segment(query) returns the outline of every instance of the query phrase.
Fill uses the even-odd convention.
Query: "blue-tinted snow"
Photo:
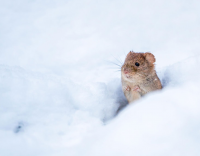
[[[119,156],[124,155],[129,156],[161,156],[180,156],[200,156],[200,69],[200,15],[200,2],[196,0],[170,0],[166,1],[130,0],[121,1],[105,0],[98,1],[88,0],[75,0],[71,1],[57,0],[42,1],[36,0],[9,0],[0,2],[0,102],[0,155],[5,156],[93,156]],[[116,64],[122,65],[125,55],[131,50],[142,52],[151,51],[155,56],[157,73],[164,86],[163,90],[151,93],[135,103],[124,107],[127,103],[120,88],[120,68]]]

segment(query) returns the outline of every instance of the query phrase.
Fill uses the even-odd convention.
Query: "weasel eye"
[[[134,64],[137,66],[141,65],[137,62]]]

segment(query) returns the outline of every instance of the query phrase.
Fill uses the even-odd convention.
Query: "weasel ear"
[[[147,61],[153,64],[156,60],[153,54],[148,52],[144,53],[144,55]]]

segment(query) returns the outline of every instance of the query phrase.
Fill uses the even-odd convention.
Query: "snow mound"
[[[1,64],[0,69],[0,99],[1,103],[0,114],[0,121],[1,149],[0,151],[5,155],[13,155],[24,146],[27,146],[28,156],[31,152],[31,151],[40,147],[41,146],[57,146],[61,144],[64,146],[69,146],[81,141],[81,138],[98,127],[103,125],[105,121],[114,117],[119,106],[116,101],[117,93],[116,95],[117,89],[112,86],[121,83],[115,80],[107,85],[104,83],[78,84],[69,80],[68,78],[64,78],[32,72],[28,72],[22,68],[16,67],[9,67]],[[14,150],[10,151],[10,145],[15,146]],[[26,149],[24,153],[20,153],[20,155],[27,155]]]
[[[0,92],[1,108],[0,119],[1,151],[2,155],[38,155],[65,155],[67,151],[69,155],[123,155],[172,155],[186,155],[190,154],[198,156],[200,143],[199,139],[200,135],[200,129],[199,125],[200,119],[200,97],[198,96],[200,91],[200,73],[198,69],[200,68],[200,56],[189,58],[183,61],[159,70],[158,74],[164,85],[163,90],[150,93],[140,100],[134,103],[129,105],[124,109],[112,120],[108,120],[115,116],[121,104],[125,104],[123,93],[120,89],[120,79],[115,79],[107,84],[103,83],[78,84],[66,78],[49,75],[33,72],[28,72],[22,68],[16,67],[0,66]],[[10,146],[14,147],[11,151]]]
[[[163,90],[148,94],[144,98],[133,104],[128,106],[127,108],[104,129],[99,140],[92,144],[91,150],[88,155],[93,155],[97,156],[104,155],[108,156],[133,155],[138,155],[142,156],[151,155],[157,156],[178,155],[185,156],[189,155],[198,156],[200,153],[200,100],[200,74],[199,70],[200,66],[200,56],[188,58],[188,59],[170,66],[163,70],[160,74],[165,86]]]

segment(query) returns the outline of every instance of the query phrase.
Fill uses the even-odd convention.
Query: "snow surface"
[[[123,1],[103,0],[99,1],[85,0],[51,0],[47,1],[31,0],[9,0],[0,2],[0,98],[0,156],[115,156],[200,156],[200,44],[200,1],[196,0],[150,0],[127,0]],[[156,69],[164,87],[161,91],[152,92],[133,104],[128,105],[121,90],[120,77],[120,67],[114,64],[121,65],[126,55],[130,50],[141,52],[151,51],[156,57]]]

